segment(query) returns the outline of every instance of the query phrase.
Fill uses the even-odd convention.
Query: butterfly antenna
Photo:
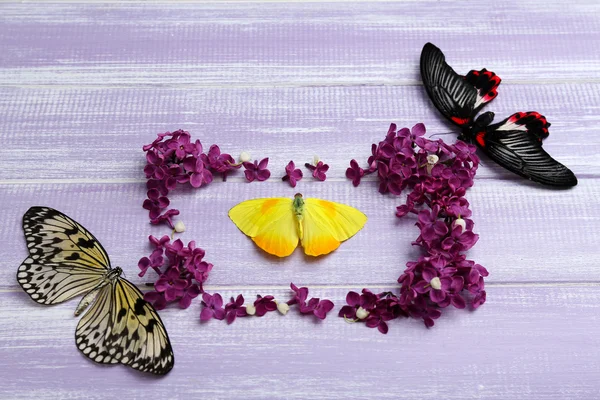
[[[446,135],[451,134],[456,135],[456,132],[447,132],[445,133],[440,133],[432,134],[428,137],[432,137]]]

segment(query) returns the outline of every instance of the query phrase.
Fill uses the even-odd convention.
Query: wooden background
[[[0,244],[0,398],[201,398],[562,399],[600,397],[600,278],[599,274],[600,172],[600,3],[591,1],[486,1],[450,1],[302,2],[286,1],[130,3],[8,2],[0,4]],[[179,190],[171,198],[187,228],[181,239],[197,241],[215,265],[206,290],[251,298],[258,293],[288,298],[290,281],[311,287],[311,295],[332,298],[337,307],[323,323],[294,313],[239,320],[229,326],[220,321],[199,324],[199,300],[186,311],[170,308],[161,312],[176,354],[175,368],[164,378],[143,375],[123,366],[101,367],[90,362],[74,347],[75,301],[52,307],[37,306],[19,287],[14,275],[27,253],[20,224],[23,213],[32,205],[53,206],[90,228],[133,283],[144,284],[137,276],[137,260],[150,252],[146,236],[166,234],[165,227],[151,227],[141,204],[145,196],[143,144],[151,142],[157,133],[179,129],[235,155],[247,150],[256,158],[269,157],[273,178],[263,183],[244,183],[241,173],[197,191]],[[391,121],[409,127],[422,120],[431,134],[453,131],[427,100],[418,72],[419,53],[427,40],[439,46],[458,73],[485,66],[503,78],[498,97],[488,108],[502,118],[518,111],[538,110],[553,124],[544,148],[577,173],[579,186],[556,192],[522,180],[485,160],[468,195],[479,240],[468,256],[488,268],[488,302],[476,312],[448,310],[431,330],[418,321],[396,320],[387,335],[335,317],[349,289],[393,289],[406,261],[415,259],[419,252],[409,245],[418,233],[413,220],[393,217],[398,199],[377,194],[374,180],[355,188],[343,176],[350,159],[366,160],[372,142],[382,139]],[[352,204],[370,216],[365,229],[330,256],[314,261],[297,252],[283,261],[265,257],[228,221],[226,210],[242,200],[260,196],[291,196],[296,192]],[[304,178],[295,190],[278,180],[290,158],[300,165],[317,154],[332,167],[325,183]]]

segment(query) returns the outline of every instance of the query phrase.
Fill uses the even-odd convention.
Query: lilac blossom
[[[305,163],[305,167],[311,171],[314,178],[321,181],[325,181],[326,179],[326,174],[329,168],[329,165],[325,164],[321,161],[319,161],[315,157],[315,163],[316,164],[312,165],[309,163]]]
[[[225,311],[222,306],[223,306],[223,301],[221,295],[217,293],[213,295],[207,293],[202,294],[202,302],[203,308],[200,315],[200,321],[207,321],[213,318],[219,320],[223,320],[225,317]]]
[[[399,129],[392,123],[383,141],[371,146],[371,152],[364,171],[354,159],[346,174],[354,186],[358,186],[363,175],[377,172],[380,193],[400,195],[407,190],[405,203],[396,206],[396,217],[403,218],[412,214],[420,233],[413,244],[419,246],[423,253],[416,261],[406,262],[406,268],[398,279],[399,291],[374,295],[365,288],[360,296],[357,292],[349,292],[346,299],[347,305],[342,308],[338,315],[352,322],[364,322],[368,327],[377,328],[383,333],[387,333],[389,321],[399,317],[409,317],[422,319],[426,327],[432,327],[441,314],[441,310],[449,306],[461,309],[466,307],[469,299],[473,309],[481,306],[486,300],[484,279],[489,273],[484,267],[466,259],[465,253],[477,242],[478,235],[473,232],[474,223],[470,218],[472,213],[465,197],[466,192],[472,185],[479,162],[474,146],[460,141],[453,145],[449,145],[440,140],[431,140],[424,137],[426,131],[423,124],[417,124],[411,129],[405,128]]]
[[[269,158],[264,158],[259,162],[255,159],[254,163],[248,162],[244,162],[243,165],[246,170],[244,171],[247,182],[253,182],[254,180],[263,181],[270,177],[270,171],[267,169]]]
[[[303,174],[301,170],[295,168],[295,164],[291,160],[285,168],[286,173],[282,178],[283,181],[287,181],[290,183],[291,187],[296,187],[297,182],[301,180],[303,176]]]

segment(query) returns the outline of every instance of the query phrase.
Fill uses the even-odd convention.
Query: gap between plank
[[[600,287],[600,281],[594,282],[578,282],[559,281],[555,282],[506,282],[486,283],[486,288],[550,288],[573,287]],[[204,285],[206,292],[222,291],[279,290],[286,290],[290,289],[289,285],[230,285]],[[360,288],[383,288],[398,287],[391,284],[380,284],[338,285],[309,285],[309,289],[330,290],[360,290]],[[24,292],[19,288],[11,288],[7,289],[0,289],[0,293],[13,293]],[[148,286],[135,285],[141,290],[150,290]]]
[[[0,84],[0,88],[45,89],[61,90],[70,89],[104,90],[109,89],[162,89],[193,90],[205,88],[237,89],[260,88],[313,88],[317,87],[324,88],[349,87],[392,87],[423,86],[422,81],[410,80],[403,81],[370,82],[362,83],[358,83],[354,81],[344,82],[300,82],[296,83],[290,82],[250,83],[245,84],[233,83],[197,83],[175,84],[165,84],[161,83],[153,84],[123,85],[114,85],[110,84],[102,85],[87,85],[84,83],[78,85],[50,84]],[[522,80],[502,81],[502,86],[545,85],[588,84],[600,84],[600,79],[595,79],[567,79],[545,80]]]
[[[0,185],[15,185],[48,184],[136,184],[146,183],[147,179],[123,178],[109,178],[105,179],[87,178],[59,179],[48,178],[50,179],[10,179],[0,180]],[[505,178],[493,176],[478,176],[476,180],[520,181],[524,178]],[[219,183],[246,183],[245,178],[241,177],[228,177],[226,181],[218,180]],[[580,179],[599,179],[600,175],[596,174],[582,174],[580,173],[576,176]],[[349,179],[345,178],[328,177],[326,181],[333,182],[349,182]],[[377,182],[376,176],[368,176],[361,179],[361,182]],[[318,184],[321,181],[307,181],[306,183]]]

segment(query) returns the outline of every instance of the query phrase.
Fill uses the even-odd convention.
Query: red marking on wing
[[[526,127],[528,131],[536,136],[540,141],[545,138],[550,134],[548,128],[552,125],[548,123],[545,117],[537,112],[519,112],[514,114],[508,118],[507,122]]]
[[[486,145],[485,139],[486,133],[485,131],[481,131],[476,133],[475,138],[476,141],[483,149]]]
[[[457,124],[460,125],[466,125],[470,123],[471,119],[469,118],[463,118],[455,117],[451,117],[451,120]]]
[[[497,88],[501,82],[501,78],[491,71],[487,71],[485,68],[479,71],[471,70],[464,78],[477,89],[481,100],[482,105],[487,103],[492,100],[497,96]]]

